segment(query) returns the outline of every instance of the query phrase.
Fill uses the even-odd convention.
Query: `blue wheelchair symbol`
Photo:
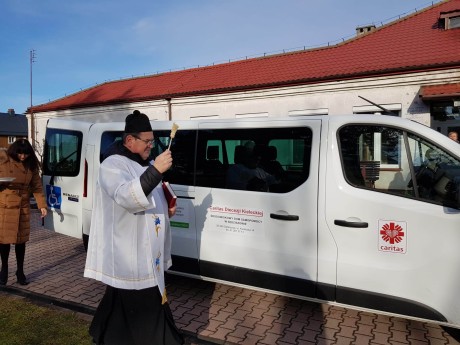
[[[61,192],[61,187],[50,185],[46,185],[46,193],[47,199],[46,197],[47,204],[50,208],[59,209],[61,208],[61,203],[62,199]]]

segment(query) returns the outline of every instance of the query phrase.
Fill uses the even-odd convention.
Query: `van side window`
[[[75,176],[79,175],[82,144],[82,140],[83,136],[81,132],[61,129],[48,129],[44,148],[43,167],[43,173],[46,175],[71,176]]]
[[[174,184],[194,186],[194,169],[196,130],[178,130],[170,148],[173,159],[173,166],[164,175],[164,180]],[[152,151],[152,159],[167,149],[170,141],[170,130],[166,131],[154,131],[155,142]]]
[[[460,162],[448,153],[443,151],[435,145],[413,134],[395,128],[369,125],[349,125],[341,128],[338,133],[343,171],[347,181],[354,186],[406,197],[418,199],[446,206],[458,207],[460,180]],[[393,162],[390,168],[388,162]]]
[[[284,193],[291,191],[307,180],[309,173],[312,136],[311,128],[252,128],[250,129],[232,129],[200,130],[198,134],[196,168],[196,186],[245,190],[259,192]]]
[[[102,133],[101,137],[100,158],[99,156],[100,162],[102,162],[104,155],[106,151],[113,143],[117,141],[121,141],[123,136],[123,132],[121,131],[106,131]]]

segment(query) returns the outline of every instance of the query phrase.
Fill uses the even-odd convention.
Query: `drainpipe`
[[[167,103],[168,120],[171,121],[172,119],[172,111],[171,98],[167,98],[165,99]]]

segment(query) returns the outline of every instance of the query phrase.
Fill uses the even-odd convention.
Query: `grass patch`
[[[92,343],[88,331],[90,321],[83,318],[74,312],[36,304],[31,302],[26,299],[1,293],[0,298],[0,344],[6,345],[87,345]]]

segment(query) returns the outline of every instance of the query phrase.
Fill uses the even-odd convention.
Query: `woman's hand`
[[[173,207],[168,209],[168,214],[170,218],[174,216],[176,212],[176,206]]]
[[[47,208],[42,208],[40,209],[41,213],[41,218],[44,218],[47,214]]]

